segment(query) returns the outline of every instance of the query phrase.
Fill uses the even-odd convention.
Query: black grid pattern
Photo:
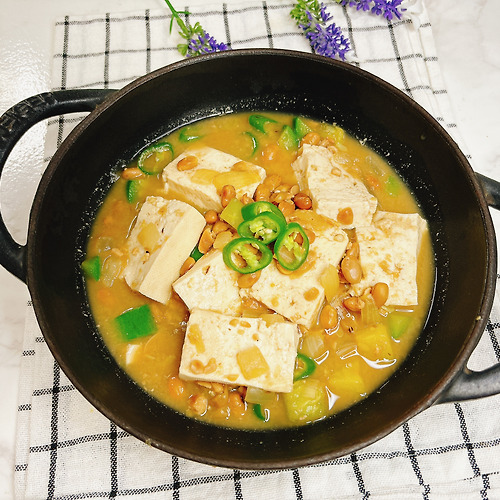
[[[380,441],[358,452],[327,463],[288,471],[241,471],[210,467],[178,458],[148,447],[117,427],[92,408],[68,381],[48,351],[35,320],[32,305],[28,303],[19,401],[16,470],[16,492],[20,498],[56,498],[60,499],[109,498],[185,499],[189,498],[246,499],[454,498],[500,498],[500,397],[432,407]],[[176,34],[169,35],[170,16],[166,10],[146,11],[127,14],[105,14],[87,17],[66,17],[56,22],[53,67],[53,89],[84,88],[119,88],[137,77],[179,59],[175,46],[180,40]],[[406,20],[391,22],[334,4],[331,0],[327,3],[337,23],[351,38],[355,64],[385,79],[415,99],[437,118],[462,145],[456,125],[453,120],[434,48],[431,26],[424,13],[418,31]],[[310,51],[309,46],[288,16],[293,2],[267,0],[228,5],[224,3],[189,9],[192,22],[200,21],[209,33],[232,48],[271,47]],[[485,333],[471,360],[474,369],[482,369],[500,361],[500,304],[496,304]],[[70,116],[49,120],[45,158],[47,162],[58,145],[81,118]]]

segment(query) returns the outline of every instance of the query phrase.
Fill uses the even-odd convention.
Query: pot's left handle
[[[17,142],[26,131],[37,123],[45,119],[67,113],[92,111],[111,93],[116,91],[105,89],[92,89],[88,90],[72,90],[48,92],[29,97],[15,105],[4,113],[0,118],[0,178],[8,156]],[[12,237],[7,228],[0,211],[0,264],[11,273],[23,281],[26,281],[25,256],[27,247],[17,243]]]

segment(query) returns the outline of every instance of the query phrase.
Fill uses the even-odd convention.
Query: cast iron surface
[[[386,435],[414,415],[437,401],[472,396],[452,381],[472,378],[463,369],[485,326],[492,303],[496,273],[496,251],[492,224],[480,184],[462,153],[436,121],[408,97],[382,81],[350,65],[307,54],[270,50],[243,50],[186,60],[148,75],[112,95],[80,124],[55,154],[42,179],[31,212],[26,258],[27,281],[41,329],[49,346],[65,373],[88,400],[118,425],[149,444],[183,457],[229,467],[264,469],[305,465],[348,454]],[[279,110],[336,123],[386,157],[412,189],[429,223],[435,252],[436,270],[436,291],[426,325],[412,353],[392,378],[378,391],[350,409],[315,424],[295,428],[263,432],[226,429],[197,422],[167,408],[143,392],[117,366],[102,343],[86,303],[85,292],[79,268],[92,219],[119,169],[148,143],[184,125],[209,116],[248,110]],[[485,379],[499,383],[498,365]],[[480,386],[472,397],[485,395],[493,391]]]

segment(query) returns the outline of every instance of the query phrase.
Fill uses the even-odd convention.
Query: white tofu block
[[[337,267],[345,251],[348,241],[348,237],[344,231],[324,217],[315,215],[310,211],[306,213],[316,220],[321,219],[322,223],[314,228],[315,238],[311,244],[306,262],[296,271],[291,274],[283,274],[277,269],[275,261],[261,271],[260,278],[250,289],[240,289],[240,295],[252,297],[291,321],[309,328],[316,322],[318,314],[325,297],[324,289],[319,280],[329,264]],[[303,219],[295,219],[305,227],[309,229],[307,221]]]
[[[189,148],[165,167],[162,176],[169,194],[187,201],[203,212],[212,209],[218,212],[222,210],[220,195],[223,186],[228,184],[234,186],[236,190],[236,197],[240,198],[245,194],[253,198],[256,188],[267,175],[264,169],[250,162],[242,161],[237,157],[209,147],[201,146]],[[197,160],[197,165],[193,168],[186,170],[179,170],[178,165],[187,156],[194,156]]]
[[[293,375],[298,343],[298,330],[296,325],[286,322],[268,324],[260,318],[246,318],[223,315],[214,312],[195,309],[191,313],[187,326],[186,335],[182,351],[179,373],[180,378],[188,380],[197,380],[255,387],[274,392],[291,392],[293,384]]]
[[[372,218],[377,208],[377,198],[371,195],[362,181],[352,176],[341,166],[335,162],[333,154],[327,148],[305,144],[302,149],[302,153],[294,162],[292,166],[301,189],[309,191],[314,211],[336,221],[340,212],[345,209],[351,208],[353,215],[352,224],[343,224],[342,228],[349,229],[360,226],[366,226],[371,224]]]
[[[197,243],[206,223],[204,217],[194,208],[186,203],[176,200],[167,200],[161,197],[148,196],[139,212],[136,222],[127,241],[128,261],[123,273],[126,283],[134,290],[158,302],[165,303],[170,299],[173,282],[178,278],[181,267]]]
[[[197,261],[191,269],[173,283],[173,288],[185,303],[189,310],[200,309],[213,311],[236,316],[241,310],[241,299],[239,295],[238,279],[239,273],[229,268],[224,264],[221,250],[213,249]]]
[[[361,282],[353,286],[355,293],[359,295],[368,287],[380,282],[386,283],[389,288],[389,295],[386,304],[390,305],[409,306],[418,304],[417,273],[418,256],[420,248],[420,243],[423,232],[427,230],[427,223],[419,214],[404,214],[379,211],[375,214],[372,226],[355,228],[360,251],[360,261],[363,273],[363,278]]]

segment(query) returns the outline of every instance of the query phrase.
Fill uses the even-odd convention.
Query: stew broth
[[[323,418],[353,405],[381,386],[407,356],[424,324],[432,293],[434,272],[432,247],[428,231],[423,231],[418,256],[418,305],[373,307],[373,289],[363,296],[368,305],[360,311],[345,306],[350,286],[337,265],[335,270],[339,280],[338,289],[331,300],[333,319],[318,316],[311,328],[300,326],[297,350],[304,358],[297,358],[296,371],[304,371],[304,360],[313,360],[314,372],[295,382],[293,401],[283,394],[250,389],[244,386],[203,381],[184,380],[178,376],[181,355],[190,313],[181,298],[175,292],[166,304],[152,300],[130,288],[122,277],[127,261],[127,243],[139,211],[147,196],[173,197],[165,189],[161,174],[145,175],[137,170],[137,158],[123,172],[105,199],[93,225],[87,248],[87,261],[98,255],[98,279],[87,274],[86,282],[90,306],[100,333],[114,358],[136,383],[155,398],[186,415],[219,425],[248,428],[271,428],[295,425]],[[264,113],[275,122],[267,122],[263,132],[249,124],[250,112],[202,120],[165,138],[174,150],[173,159],[194,145],[209,146],[264,168],[268,176],[279,175],[281,184],[297,195],[297,179],[292,164],[300,152],[301,145],[289,147],[282,138],[284,124],[294,129],[294,116],[275,113]],[[355,178],[363,183],[378,202],[378,210],[408,214],[419,213],[419,209],[408,188],[382,158],[339,128],[304,118],[303,122],[310,131],[301,141],[306,142],[317,134],[325,147],[330,147],[336,162]],[[116,318],[124,312],[145,304],[149,305],[156,327],[154,333],[127,341],[117,325]],[[285,320],[258,301],[247,299],[238,315],[245,317],[276,317],[277,322]],[[405,330],[396,337],[384,335],[377,337],[379,331],[390,332],[390,318],[397,318],[398,313]],[[348,250],[356,241],[356,229],[345,229],[349,239]],[[131,180],[140,180],[133,198],[130,194]],[[203,290],[199,293],[210,294],[212,290]]]

